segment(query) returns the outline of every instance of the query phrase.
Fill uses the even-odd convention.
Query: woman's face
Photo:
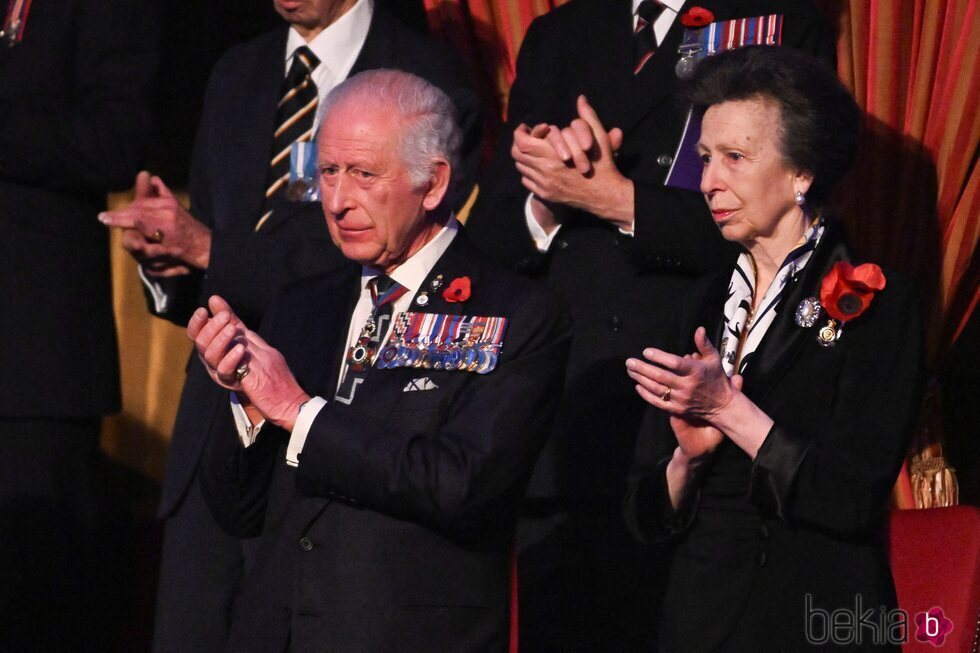
[[[776,104],[761,98],[725,102],[708,108],[703,118],[701,136],[697,147],[703,163],[701,188],[714,220],[727,240],[739,242],[751,251],[755,245],[765,246],[787,240],[792,247],[801,235],[800,226],[804,216],[795,199],[796,190],[805,194],[810,185],[811,175],[786,167],[780,146],[781,130],[780,110]]]

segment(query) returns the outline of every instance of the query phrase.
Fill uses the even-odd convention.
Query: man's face
[[[359,263],[387,271],[392,270],[424,246],[442,228],[426,213],[437,207],[445,191],[437,177],[420,188],[413,187],[398,151],[402,126],[396,111],[373,107],[369,101],[348,100],[332,110],[321,128],[318,143],[319,188],[328,228],[333,241],[346,257]]]
[[[309,41],[356,4],[356,0],[273,0],[275,10],[305,39]]]

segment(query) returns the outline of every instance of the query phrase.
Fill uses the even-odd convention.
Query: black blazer
[[[0,269],[0,417],[96,417],[119,409],[118,361],[112,307],[107,229],[95,219],[106,204],[106,192],[128,189],[141,164],[150,134],[149,88],[156,65],[156,34],[146,1],[54,0],[32,4],[22,42],[13,47],[0,46]]]
[[[543,288],[503,270],[480,257],[461,231],[430,273],[424,287],[439,273],[447,282],[464,275],[472,279],[472,298],[452,305],[430,291],[426,312],[508,317],[508,323],[498,367],[488,375],[412,368],[370,369],[351,406],[332,401],[347,336],[349,318],[359,291],[359,267],[294,286],[270,310],[262,329],[270,342],[281,349],[304,389],[329,399],[313,424],[295,470],[284,463],[285,433],[269,427],[252,447],[243,450],[231,423],[228,402],[218,417],[201,479],[205,496],[220,524],[237,536],[262,535],[255,546],[255,564],[235,608],[229,651],[282,651],[288,639],[292,651],[359,651],[363,652],[504,651],[508,642],[508,574],[516,509],[536,457],[551,426],[569,340],[568,318],[555,298]],[[407,392],[413,379],[428,378],[437,389]]]
[[[623,370],[623,359],[668,336],[672,309],[690,289],[693,276],[723,265],[730,250],[717,232],[700,194],[663,186],[688,111],[675,99],[677,48],[684,30],[678,17],[655,55],[638,76],[634,78],[631,0],[574,0],[532,21],[522,45],[509,104],[507,125],[466,227],[483,252],[527,274],[540,275],[571,306],[575,332],[564,397],[552,441],[542,459],[529,492],[535,496],[611,497],[611,510],[616,513],[643,408]],[[511,133],[518,124],[552,123],[563,127],[576,117],[576,97],[584,92],[608,130],[617,126],[625,132],[616,166],[636,184],[635,237],[623,236],[613,225],[585,212],[562,210],[562,227],[547,255],[536,251],[526,225],[524,206],[527,196],[510,155]],[[685,3],[710,9],[717,20],[785,13],[783,43],[834,61],[834,33],[823,17],[805,0],[701,0]]]
[[[639,438],[625,514],[632,529],[641,539],[666,539],[675,545],[661,629],[661,646],[666,651],[748,650],[796,650],[805,644],[806,595],[811,595],[811,608],[853,610],[858,593],[865,608],[895,607],[894,590],[881,539],[882,520],[891,489],[908,446],[919,398],[922,358],[920,323],[916,298],[908,283],[896,272],[886,271],[887,287],[876,295],[867,311],[845,325],[840,338],[832,348],[819,345],[815,337],[827,317],[811,328],[797,327],[793,316],[803,298],[820,296],[819,283],[835,261],[854,258],[832,222],[806,267],[787,287],[775,319],[745,372],[744,392],[776,422],[754,461],[727,439],[712,456],[689,504],[679,513],[670,509],[663,473],[677,443],[664,415],[651,408]],[[692,335],[697,325],[705,325],[717,347],[725,324],[722,313],[731,271],[719,274],[692,303],[700,308],[681,330],[687,336],[675,348],[676,354],[693,351]]]
[[[168,311],[159,315],[183,326],[196,306],[203,305],[210,294],[221,294],[247,324],[258,325],[269,302],[289,282],[346,267],[348,262],[331,243],[320,202],[282,202],[258,232],[253,229],[261,214],[278,96],[283,77],[283,56],[289,27],[285,26],[231,50],[217,63],[208,86],[191,169],[190,192],[192,213],[213,230],[209,269],[205,278],[196,274],[163,284],[169,295]],[[456,59],[444,49],[396,21],[383,7],[376,5],[369,32],[351,74],[374,68],[399,68],[420,76],[444,90],[456,104],[465,138],[458,188],[468,191],[475,178],[480,136],[478,100],[469,88]],[[189,486],[202,451],[202,426],[222,401],[197,360],[192,355],[171,442],[160,512],[163,517],[173,511]]]

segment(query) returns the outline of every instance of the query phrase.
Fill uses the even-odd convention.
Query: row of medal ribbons
[[[377,367],[381,369],[408,367],[429,369],[466,371],[487,374],[495,369],[501,352],[507,317],[472,316],[411,312],[402,312],[395,318],[390,341],[382,350],[377,361]]]

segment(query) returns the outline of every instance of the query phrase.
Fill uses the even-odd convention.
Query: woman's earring
[[[795,200],[796,204],[802,206],[806,200],[804,195],[801,191],[797,190],[795,193]]]

